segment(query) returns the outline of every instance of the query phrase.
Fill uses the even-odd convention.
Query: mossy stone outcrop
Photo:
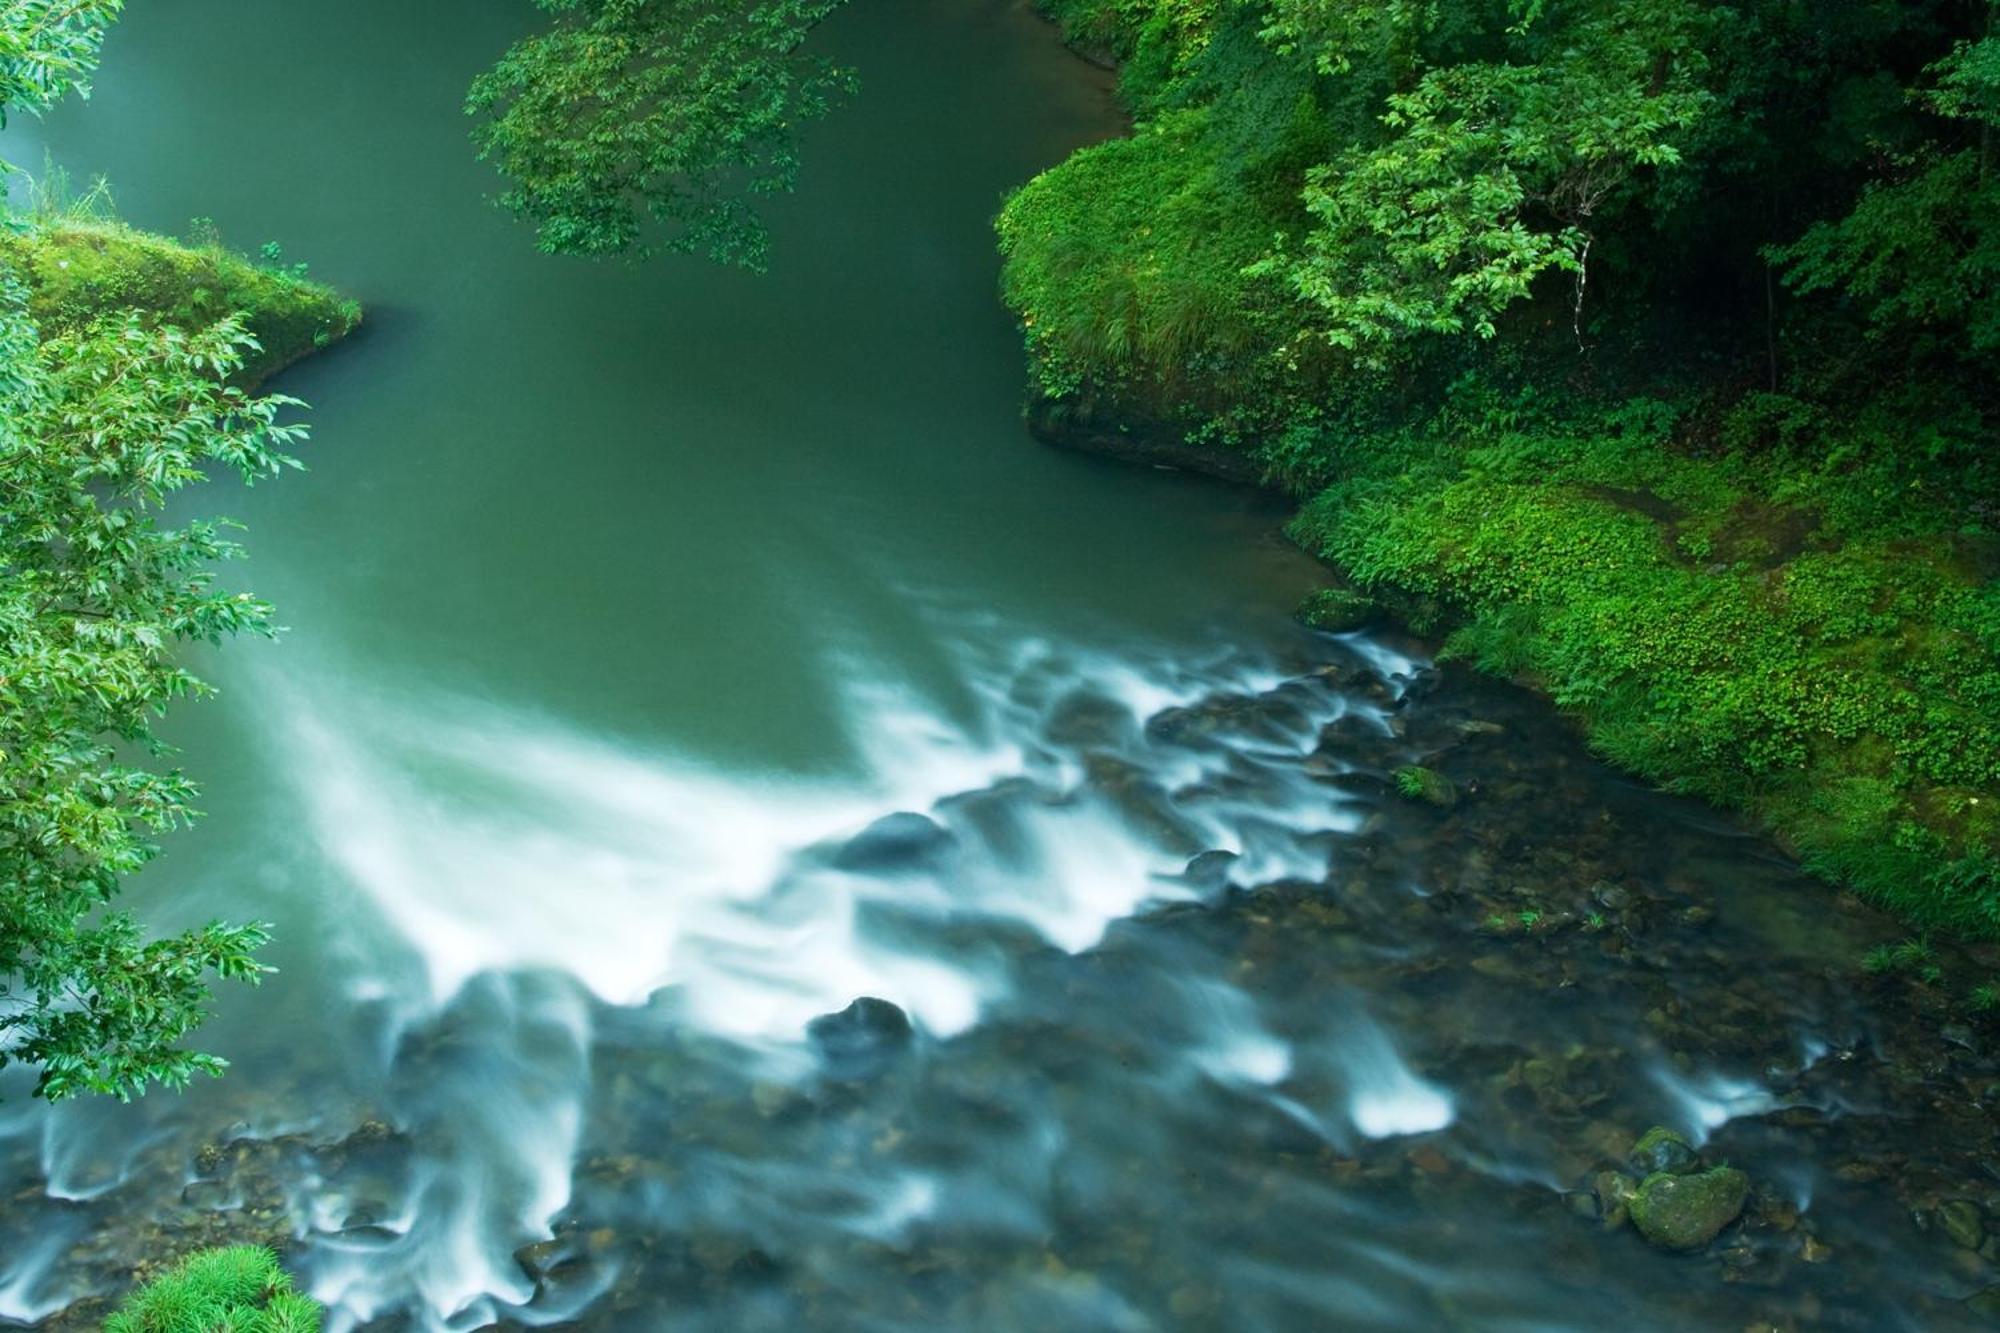
[[[15,271],[27,287],[29,312],[44,334],[66,331],[127,310],[139,310],[147,320],[187,328],[205,327],[229,315],[241,315],[258,342],[239,374],[238,382],[251,387],[352,332],[363,320],[360,304],[295,272],[256,264],[211,242],[189,244],[142,232],[111,219],[73,218],[38,224],[16,234],[0,231],[0,265]]]
[[[1643,1179],[1629,1203],[1630,1218],[1637,1229],[1652,1244],[1669,1250],[1690,1251],[1704,1247],[1741,1214],[1749,1196],[1749,1176],[1734,1167],[1719,1167],[1684,1175],[1661,1170]]]

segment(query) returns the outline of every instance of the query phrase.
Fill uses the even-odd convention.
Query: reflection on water
[[[29,1323],[117,1285],[140,1257],[230,1235],[280,1240],[339,1328],[571,1323],[602,1328],[1599,1328],[1644,1309],[1643,1328],[1804,1327],[1838,1303],[1859,1327],[1954,1327],[1974,1272],[1925,1269],[1915,1230],[1877,1227],[1887,1196],[1855,1198],[1856,1167],[1877,1160],[1846,1128],[1908,1113],[1893,1091],[1862,1111],[1855,1041],[1895,1025],[1852,1004],[1826,958],[1764,955],[1761,976],[1731,978],[1749,925],[1802,889],[1742,841],[1718,863],[1740,903],[1716,894],[1714,821],[1622,786],[1573,753],[1534,706],[1364,639],[1301,638],[1269,657],[1227,652],[1201,662],[1030,645],[960,664],[976,705],[956,714],[877,680],[847,689],[858,763],[812,780],[726,772],[626,747],[489,701],[383,697],[295,671],[243,682],[280,764],[300,863],[334,868],[313,998],[283,1057],[193,1095],[122,1110],[7,1105],[1,1127],[11,1181],[0,1314]],[[1671,1258],[1579,1214],[1577,1190],[1657,1121],[1751,1170],[1760,1194],[1720,1261]],[[1449,812],[1393,797],[1386,775],[1414,758],[1444,766],[1466,794]],[[1509,938],[1492,908],[1533,876],[1543,938]],[[1691,892],[1723,913],[1693,930],[1677,924]],[[1898,1130],[1902,1160],[1957,1151]],[[1858,951],[1872,923],[1863,913],[1842,928]]]

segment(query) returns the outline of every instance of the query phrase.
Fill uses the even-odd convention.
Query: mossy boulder
[[[1702,1248],[1741,1214],[1749,1196],[1749,1177],[1739,1169],[1725,1166],[1683,1175],[1661,1170],[1643,1179],[1629,1203],[1630,1218],[1637,1229],[1650,1243],[1668,1250],[1689,1251]]]
[[[1456,805],[1459,799],[1458,789],[1450,779],[1430,768],[1412,765],[1397,769],[1394,775],[1395,790],[1406,799],[1422,802],[1443,809],[1448,809]]]

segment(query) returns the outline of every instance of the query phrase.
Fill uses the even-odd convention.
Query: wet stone
[[[206,1210],[219,1210],[238,1206],[240,1199],[234,1187],[222,1180],[197,1180],[186,1185],[182,1192],[182,1202],[191,1207]]]
[[[1191,885],[1205,891],[1215,891],[1227,886],[1231,866],[1240,859],[1238,854],[1224,850],[1213,849],[1196,854],[1186,865],[1182,878]]]
[[[1702,1248],[1740,1215],[1749,1195],[1748,1175],[1734,1168],[1720,1167],[1694,1174],[1678,1175],[1661,1172],[1645,1178],[1632,1198],[1630,1210],[1633,1223],[1648,1241],[1664,1249],[1684,1251]]]
[[[1643,1177],[1656,1173],[1685,1174],[1694,1171],[1698,1164],[1697,1154],[1684,1137],[1671,1129],[1656,1126],[1647,1131],[1634,1145],[1629,1156],[1630,1165]]]
[[[1057,745],[1079,747],[1113,743],[1133,726],[1128,708],[1116,700],[1085,692],[1077,692],[1062,697],[1052,709],[1044,729],[1045,738]]]
[[[891,1002],[875,997],[861,997],[839,1012],[814,1018],[807,1026],[807,1037],[816,1051],[828,1076],[837,1081],[862,1081],[878,1075],[910,1046],[914,1034],[906,1012]]]
[[[553,1238],[524,1246],[514,1252],[513,1258],[525,1276],[538,1284],[547,1281],[567,1266],[580,1260],[581,1255],[572,1238],[560,1235]]]
[[[1614,1229],[1624,1224],[1629,1218],[1629,1206],[1637,1185],[1631,1178],[1617,1172],[1605,1171],[1594,1177],[1592,1192],[1596,1201],[1597,1215],[1604,1223],[1607,1229]]]
[[[1591,897],[1601,908],[1614,913],[1624,912],[1636,905],[1637,898],[1632,890],[1624,886],[1603,881],[1591,889]]]
[[[1939,1206],[1935,1213],[1935,1220],[1939,1229],[1957,1245],[1967,1250],[1978,1250],[1985,1238],[1984,1216],[1979,1205],[1969,1200],[1951,1200]]]
[[[926,815],[911,812],[897,812],[876,820],[842,846],[832,858],[837,868],[855,873],[878,874],[912,873],[931,868],[941,861],[954,842],[951,833]]]

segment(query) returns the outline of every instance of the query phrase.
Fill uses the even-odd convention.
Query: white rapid
[[[230,993],[212,1035],[239,1065],[226,1080],[136,1106],[0,1104],[0,1159],[15,1205],[0,1212],[0,1324],[38,1324],[82,1297],[122,1290],[136,1256],[218,1233],[278,1241],[338,1333],[388,1326],[441,1332],[572,1323],[607,1329],[783,1327],[805,1301],[822,1328],[860,1308],[893,1333],[937,1326],[935,1308],[901,1303],[910,1263],[983,1266],[958,1327],[1160,1328],[1128,1292],[1045,1263],[1053,1234],[1109,1271],[1223,1275],[1244,1328],[1403,1327],[1439,1302],[1541,1309],[1542,1286],[1491,1256],[1533,1252],[1539,1230],[1495,1231],[1485,1259],[1461,1268],[1418,1202],[1443,1189],[1550,1198],[1576,1179],[1573,1147],[1520,1110],[1536,1093],[1516,1024],[1594,1022],[1597,1050],[1625,1040],[1614,1008],[1501,1013],[1476,1001],[1487,936],[1466,931],[1448,886],[1489,883],[1481,843],[1430,898],[1410,892],[1412,856],[1458,816],[1390,796],[1392,771],[1465,734],[1451,715],[1426,716],[1427,666],[1365,637],[1300,640],[1289,657],[1106,654],[990,634],[1011,647],[952,661],[953,703],[851,666],[838,705],[850,737],[843,763],[815,773],[745,771],[488,698],[365,684],[359,672],[272,655],[230,684],[257,743],[256,861],[223,877],[268,888],[285,970],[262,994]],[[1640,1042],[1613,1115],[1680,1126],[1697,1143],[1780,1105],[1765,1086]],[[825,1022],[865,996],[897,1021],[834,1041]],[[1770,1176],[1804,1206],[1825,1181],[1799,1161]]]
[[[567,1207],[592,1087],[593,1013],[628,1008],[727,1044],[756,1077],[794,1083],[812,1076],[807,1022],[868,994],[901,1006],[928,1042],[963,1036],[1011,994],[1024,940],[1074,955],[1097,946],[1115,921],[1215,890],[1183,873],[1194,850],[1224,852],[1239,883],[1323,873],[1327,835],[1359,824],[1341,796],[1301,775],[1297,760],[1344,713],[1386,733],[1383,706],[1236,656],[1197,666],[1078,654],[1028,642],[997,664],[962,663],[974,705],[953,715],[896,683],[858,678],[845,692],[854,761],[841,772],[811,775],[733,772],[492,702],[362,687],[345,671],[263,670],[241,682],[296,829],[288,854],[318,891],[347,1006],[371,1015],[369,1076],[395,1127],[423,1148],[388,1200],[358,1198],[340,1182],[308,1173],[290,1184],[292,1226],[311,1242],[312,1291],[332,1309],[335,1332],[402,1308],[436,1329],[560,1319],[596,1289],[541,1296],[511,1252],[546,1236]],[[1221,981],[1189,982],[1193,1067],[1285,1106],[1291,1055],[1242,994]],[[1351,1104],[1284,1112],[1370,1136],[1424,1132],[1450,1120],[1449,1101],[1403,1069],[1385,1033],[1364,1022],[1344,1071]],[[955,1208],[951,1181],[908,1171],[880,1179],[842,1225],[892,1237],[938,1208]],[[920,846],[874,847],[871,826],[888,815],[926,832]],[[1400,688],[1417,664],[1365,642],[1359,658]],[[1196,727],[1179,746],[1155,746],[1148,727]],[[774,1191],[797,1187],[797,1177],[761,1165],[754,1174]],[[1210,788],[1214,795],[1169,811],[1160,794]],[[1025,1226],[1040,1204],[1017,1203]]]

